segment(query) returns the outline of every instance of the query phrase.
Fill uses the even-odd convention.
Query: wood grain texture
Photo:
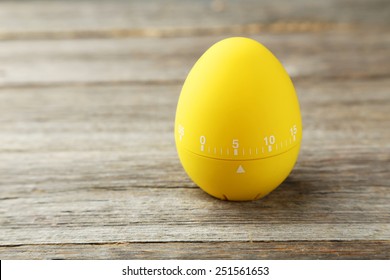
[[[33,245],[27,245],[4,247],[0,247],[0,255],[4,252],[12,251],[12,255],[14,259],[23,259],[27,256],[34,259],[143,259],[241,259],[323,259],[327,260],[332,259],[345,259],[349,260],[357,259],[361,259],[363,254],[364,258],[377,259],[389,259],[390,255],[390,241],[290,241],[288,242],[182,242],[132,243],[121,243],[97,244],[89,243],[85,244]]]
[[[82,39],[68,40],[28,41],[5,41],[0,43],[0,85],[5,86],[25,85],[30,86],[43,84],[96,83],[124,82],[161,83],[174,83],[181,84],[198,57],[210,46],[224,37],[220,36],[204,36],[193,39],[183,38],[156,38],[96,39],[86,40]],[[389,53],[390,31],[379,29],[372,33],[339,31],[312,34],[308,33],[277,36],[271,33],[251,36],[271,49],[282,62],[293,79],[303,78],[320,79],[328,79],[375,78],[386,77],[390,71],[390,64],[385,62]],[[356,44],[351,46],[351,42],[360,42]]]
[[[212,241],[315,240],[388,240],[390,236],[389,173],[390,153],[388,124],[390,118],[383,118],[384,122],[378,122],[377,118],[386,114],[390,104],[386,90],[390,84],[387,80],[377,80],[361,85],[352,82],[324,81],[321,90],[326,90],[327,97],[317,98],[317,82],[300,82],[296,84],[303,108],[317,108],[303,111],[305,132],[300,159],[295,169],[285,183],[265,199],[249,203],[227,203],[211,198],[191,183],[182,170],[176,155],[172,133],[175,107],[180,87],[175,85],[97,87],[41,88],[33,94],[31,88],[1,89],[3,119],[1,123],[2,154],[0,159],[1,181],[4,186],[1,199],[2,223],[0,242],[7,245],[58,243],[60,239],[63,243]],[[346,91],[342,98],[336,99],[341,86]],[[366,87],[378,89],[366,96]],[[331,116],[325,117],[329,107],[333,107]]]
[[[147,1],[137,0],[128,1],[124,0],[104,1],[77,0],[63,1],[43,0],[39,1],[1,1],[0,6],[0,38],[30,38],[46,36],[57,38],[61,36],[100,36],[106,34],[114,36],[160,36],[166,34],[173,36],[172,32],[178,32],[182,34],[211,33],[215,28],[217,32],[229,30],[256,32],[264,27],[277,31],[308,30],[315,30],[325,28],[340,23],[361,23],[387,25],[390,20],[388,16],[390,5],[387,0],[356,0],[352,2],[347,0],[311,1],[307,0],[287,1],[247,0],[242,1],[232,0],[200,0],[196,1],[186,0],[182,1],[172,0],[151,0]]]
[[[389,65],[390,45],[389,18],[384,14],[389,7],[387,1],[359,1],[345,14],[349,1],[323,1],[301,10],[304,1],[277,6],[269,1],[247,1],[241,6],[238,1],[195,1],[167,1],[164,7],[152,1],[83,1],[53,2],[32,1],[0,2],[0,259],[50,258],[101,259],[145,258],[250,259],[263,258],[284,259],[333,259],[390,258],[390,92]],[[276,54],[293,78],[301,105],[304,131],[301,153],[295,169],[279,188],[262,200],[245,203],[223,202],[208,196],[190,181],[182,169],[176,154],[173,135],[174,114],[182,82],[194,62],[211,44],[228,35],[238,35],[241,31],[262,42]],[[275,25],[282,16],[284,23],[275,29]],[[306,20],[309,28],[299,28]],[[67,20],[71,12],[74,20]],[[121,28],[127,32],[117,34]]]

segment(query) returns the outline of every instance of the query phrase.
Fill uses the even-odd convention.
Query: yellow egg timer
[[[281,184],[293,168],[298,156],[302,134],[301,118],[298,100],[291,80],[282,65],[270,51],[258,42],[248,38],[234,37],[220,41],[207,50],[193,66],[182,88],[177,107],[175,125],[175,141],[180,160],[189,177],[206,192],[217,198],[236,201],[255,200],[265,196]]]

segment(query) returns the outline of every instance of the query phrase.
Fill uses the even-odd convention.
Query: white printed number
[[[178,128],[178,133],[180,137],[180,141],[181,141],[184,135],[184,127],[181,125],[179,125]]]
[[[297,134],[297,127],[295,124],[294,126],[290,128],[291,137],[292,136],[293,136]]]
[[[265,137],[264,140],[266,145],[273,145],[275,142],[275,136],[273,135],[268,136],[270,137]]]
[[[235,149],[239,148],[239,140],[237,139],[233,139],[232,143],[232,147]]]
[[[293,139],[293,141],[296,141],[297,127],[295,124],[294,126],[290,128],[291,135]]]

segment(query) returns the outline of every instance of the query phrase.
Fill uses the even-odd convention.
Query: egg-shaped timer
[[[302,128],[299,104],[292,81],[279,61],[265,46],[250,38],[234,37],[220,41],[208,49],[195,64],[188,75],[182,88],[177,107],[175,123],[175,139],[177,151],[182,165],[189,176],[198,186],[211,195],[220,199],[238,201],[255,200],[265,196],[281,184],[294,167],[299,152],[302,134]]]

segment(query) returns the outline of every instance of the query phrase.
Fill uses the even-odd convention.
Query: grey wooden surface
[[[390,259],[390,21],[390,1],[330,1],[147,1],[0,1],[0,259],[91,259],[163,258],[309,259]],[[275,53],[292,77],[301,103],[304,131],[301,153],[295,169],[281,186],[264,199],[255,202],[237,203],[219,201],[207,195],[191,182],[181,167],[174,147],[173,128],[176,103],[186,74],[200,55],[211,45],[222,38],[238,35],[248,36],[260,41]]]

